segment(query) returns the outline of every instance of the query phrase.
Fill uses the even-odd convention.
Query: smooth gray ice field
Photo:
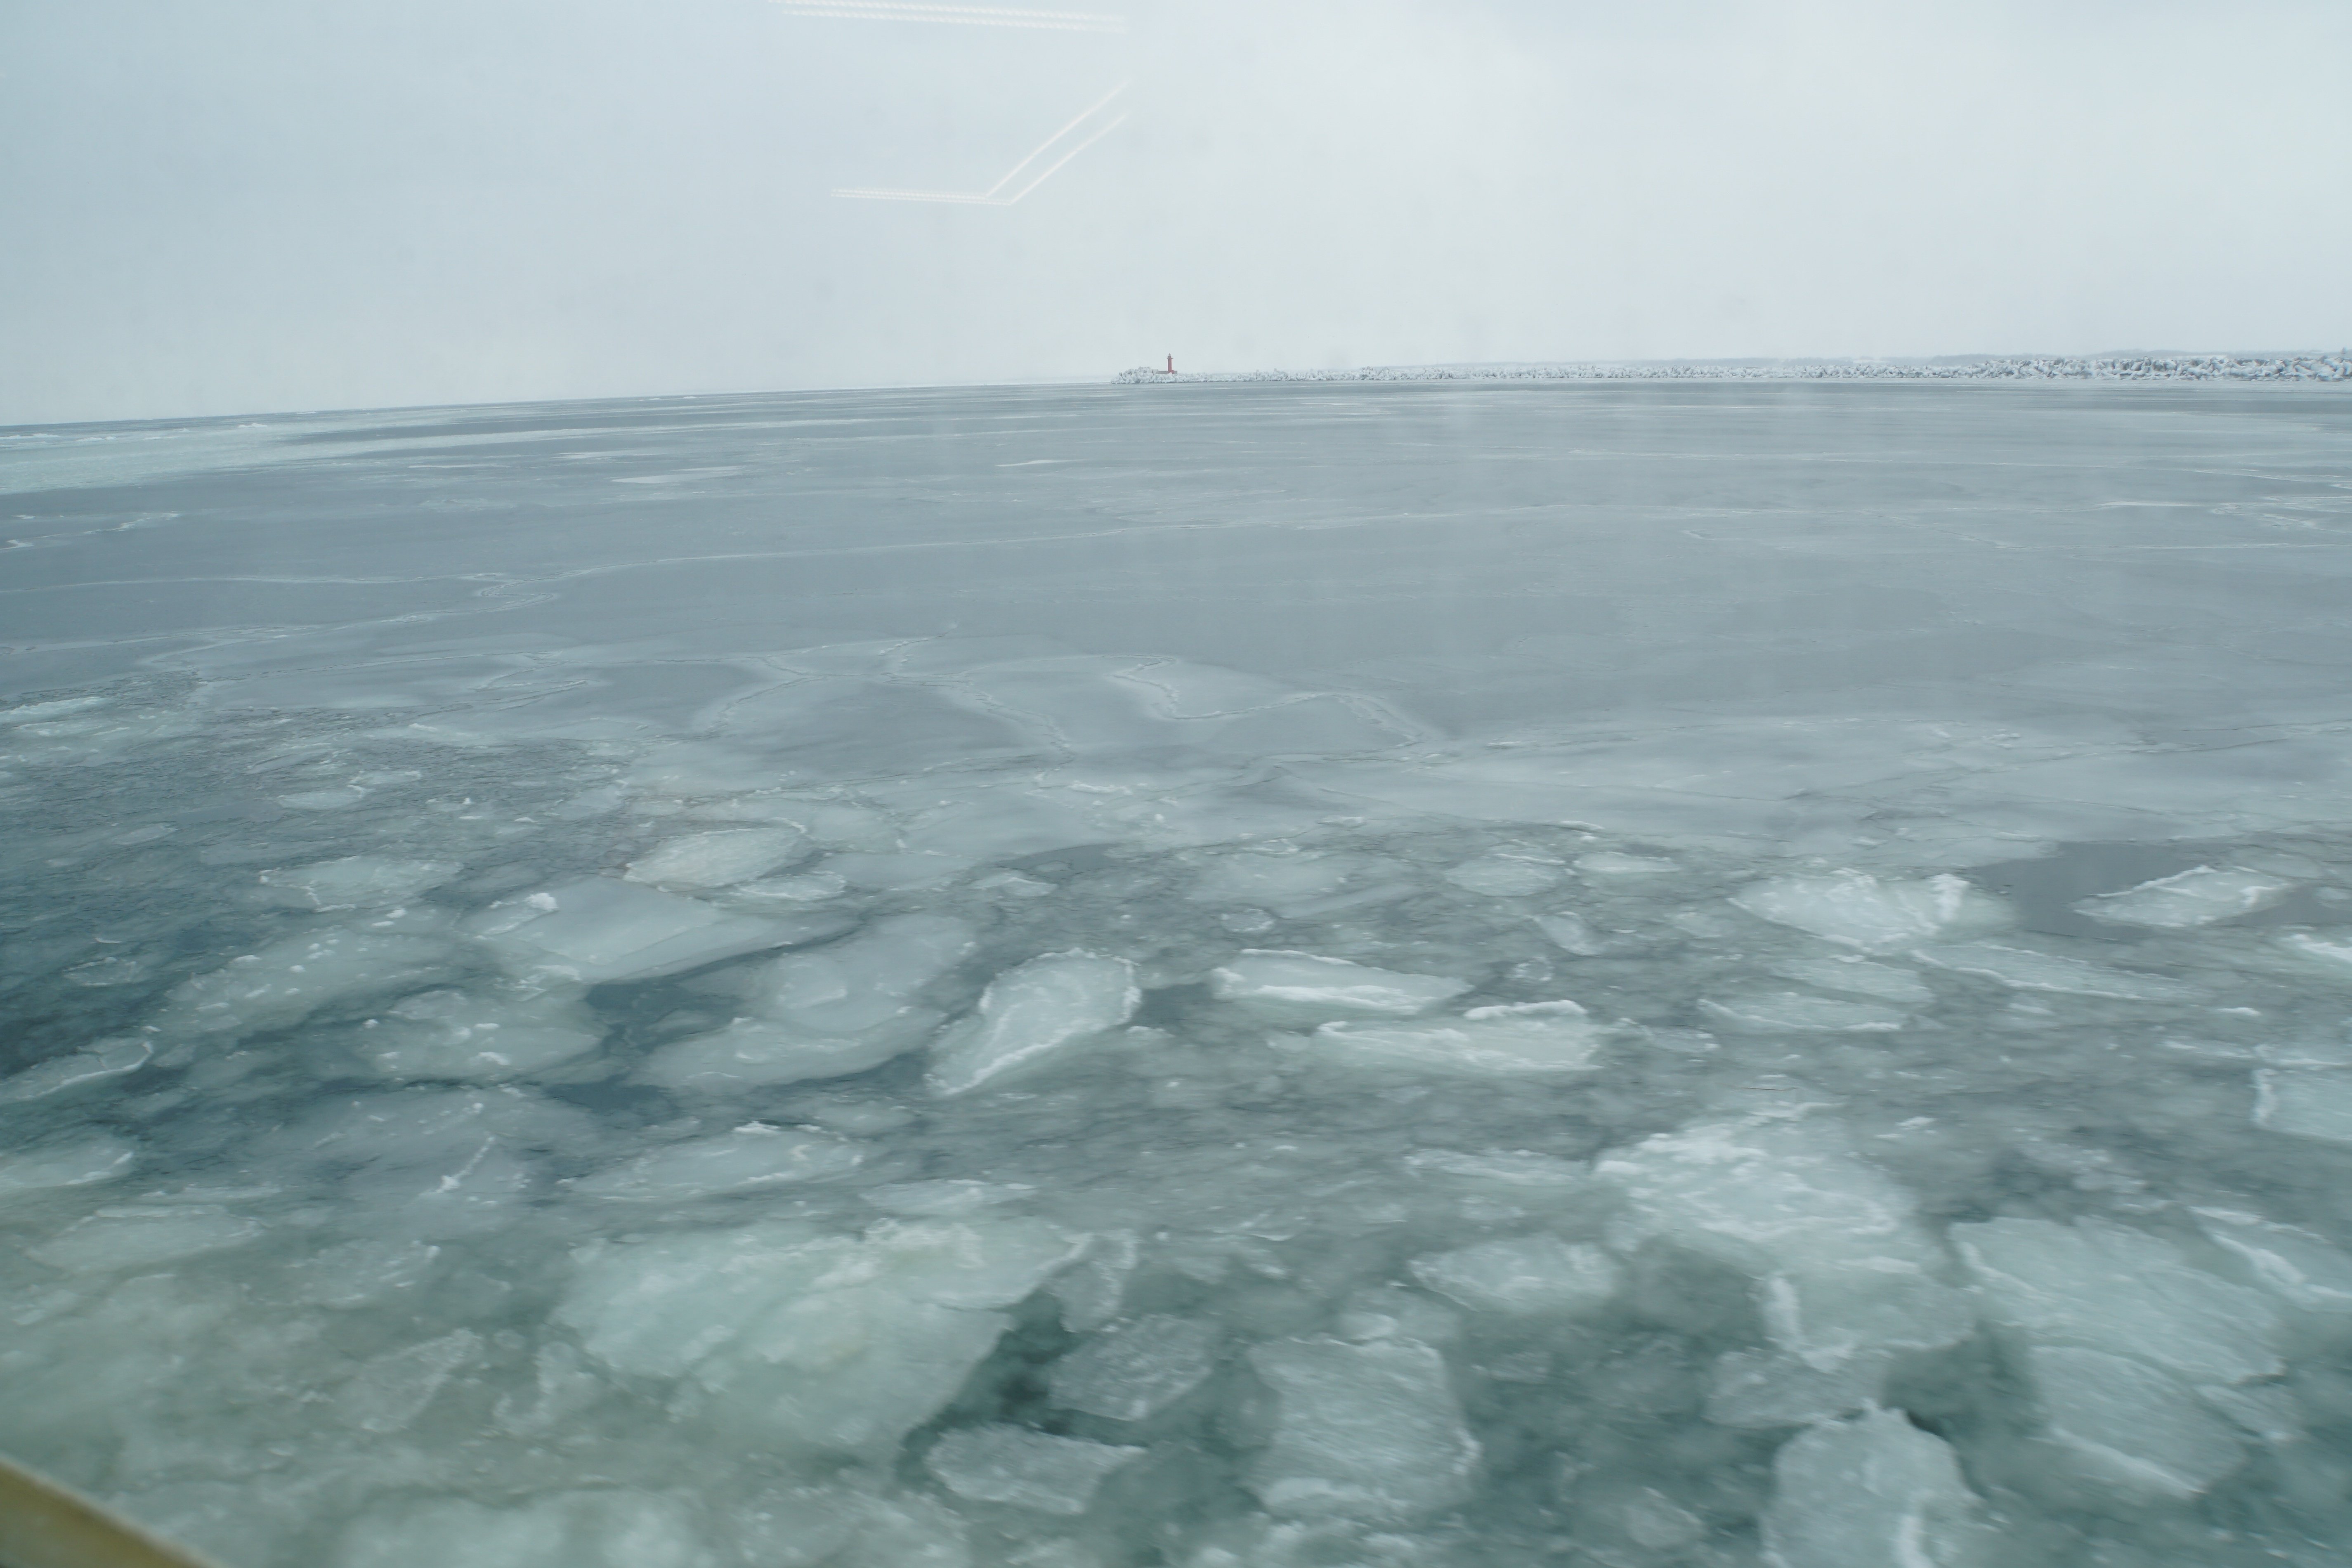
[[[2320,1568],[2352,1550],[2352,393],[2293,387],[1662,384],[1111,387],[662,401],[0,433],[6,833],[0,932],[0,1446],[247,1568]]]

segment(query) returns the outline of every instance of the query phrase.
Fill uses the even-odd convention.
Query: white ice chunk
[[[575,1190],[587,1196],[625,1201],[672,1204],[701,1197],[761,1190],[845,1173],[861,1164],[866,1150],[859,1143],[827,1133],[774,1127],[754,1122],[723,1134],[660,1147],[577,1181]]]
[[[1909,1005],[1920,1005],[1932,1001],[1936,993],[1912,972],[1854,955],[1796,959],[1773,965],[1773,973],[1815,986]]]
[[[1330,1022],[1320,1026],[1311,1038],[1318,1055],[1370,1066],[1479,1077],[1546,1077],[1590,1070],[1603,1032],[1572,1002],[1474,1008],[1460,1019],[1405,1024]]]
[[[151,1041],[136,1037],[121,1037],[95,1042],[84,1049],[44,1061],[0,1081],[0,1103],[16,1103],[35,1100],[72,1089],[124,1076],[145,1065],[154,1054]]]
[[[1279,1412],[1273,1438],[1252,1472],[1249,1484],[1270,1510],[1283,1514],[1402,1521],[1458,1504],[1471,1494],[1481,1449],[1465,1426],[1440,1352],[1425,1344],[1394,1338],[1354,1345],[1333,1338],[1286,1339],[1250,1351],[1250,1364],[1276,1394]]]
[[[1210,973],[1212,993],[1221,1000],[1236,1003],[1276,1022],[1313,1023],[1334,1019],[1412,1016],[1423,1013],[1470,988],[1470,982],[1446,977],[1391,971],[1295,951],[1252,949]]]
[[[2312,961],[2311,966],[2326,972],[2337,978],[2352,977],[2352,942],[2334,940],[2315,932],[2291,931],[2277,938],[2281,946],[2299,958]]]
[[[70,1273],[154,1268],[185,1258],[244,1245],[264,1234],[260,1222],[215,1205],[135,1205],[101,1208],[48,1240],[26,1250],[36,1259]]]
[[[360,1307],[410,1290],[431,1276],[443,1248],[419,1241],[362,1239],[332,1245],[300,1259],[289,1269],[294,1299],[302,1302],[340,1309]]]
[[[974,1014],[942,1033],[933,1044],[929,1082],[936,1093],[963,1093],[1011,1072],[1030,1068],[1126,1023],[1141,1001],[1132,965],[1125,960],[1076,952],[1044,955],[994,978],[984,992]]]
[[[1900,948],[1957,931],[1989,927],[2001,922],[2005,907],[1957,876],[1942,875],[1917,881],[1885,880],[1850,868],[1824,876],[1789,876],[1754,884],[1734,897],[1732,902],[1754,915],[1870,952]]]
[[[711,1568],[717,1560],[695,1524],[695,1510],[684,1499],[617,1488],[541,1494],[501,1508],[450,1498],[401,1503],[368,1513],[347,1528],[331,1561],[334,1568]]]
[[[1549,941],[1566,952],[1581,956],[1595,956],[1604,949],[1602,940],[1584,919],[1572,911],[1557,911],[1535,917],[1535,922]]]
[[[1944,1255],[1917,1222],[1906,1191],[1850,1153],[1836,1128],[1802,1122],[1712,1122],[1658,1136],[1600,1160],[1595,1174],[1623,1188],[1632,1204],[1618,1234],[1627,1246],[1654,1234],[1717,1258],[1755,1277],[1767,1327],[1780,1348],[1822,1367],[1870,1350],[1937,1347],[1966,1336],[1973,1323],[1967,1299],[1937,1279]]]
[[[1719,1023],[1739,1029],[1759,1032],[1807,1032],[1883,1033],[1899,1031],[1910,1019],[1901,1008],[1878,1004],[1842,1000],[1793,992],[1741,995],[1723,1001],[1702,1000],[1701,1009]]]
[[[2027,1352],[2028,1367],[2053,1436],[2103,1479],[2137,1492],[2188,1499],[2203,1491],[2242,1461],[2244,1450],[2236,1430],[2178,1379],[2140,1361],[2076,1347],[2035,1345]]]
[[[1107,1445],[1053,1436],[1010,1425],[993,1425],[954,1431],[942,1437],[925,1457],[924,1465],[952,1492],[970,1500],[1005,1504],[1066,1517],[1085,1513],[1103,1479],[1143,1456],[1142,1447]]]
[[[667,1087],[726,1092],[747,1085],[778,1084],[850,1075],[870,1070],[919,1044],[941,1024],[940,1013],[913,1005],[913,995],[971,952],[975,936],[969,923],[941,915],[912,914],[886,918],[849,939],[814,951],[787,954],[767,966],[754,982],[751,998],[761,1016],[736,1019],[724,1029],[671,1043],[651,1055],[641,1076]]]
[[[1929,946],[1917,951],[1916,956],[1937,967],[1990,980],[2015,989],[2154,1002],[2189,1002],[2201,999],[2206,993],[2193,985],[2143,973],[2123,971],[2056,955],[1987,942]]]
[[[597,1128],[587,1113],[509,1088],[394,1091],[326,1101],[263,1142],[263,1149],[310,1164],[320,1174],[338,1176],[348,1213],[376,1236],[431,1239],[497,1229],[514,1218],[533,1190],[536,1152],[557,1147],[585,1154],[596,1149]]]
[[[1252,849],[1223,855],[1205,868],[1190,896],[1193,900],[1261,906],[1290,919],[1327,916],[1343,910],[1365,908],[1407,896],[1414,890],[1414,874],[1402,863],[1376,857],[1347,854],[1271,853]]]
[[[1775,1568],[1959,1568],[1990,1563],[1990,1532],[1982,1517],[1981,1502],[1965,1483],[1951,1447],[1891,1410],[1873,1410],[1853,1420],[1820,1425],[1790,1440],[1775,1455],[1775,1494],[1760,1518],[1766,1561]]]
[[[2253,1074],[2256,1094],[2253,1123],[2267,1131],[2338,1143],[2352,1143],[2352,1070],[2310,1069],[2257,1069]]]
[[[479,1336],[468,1330],[458,1331],[373,1357],[334,1394],[332,1407],[337,1416],[350,1425],[377,1434],[395,1432],[410,1426],[452,1376],[478,1359],[483,1343]]]
[[[2192,1267],[2169,1243],[2153,1236],[2089,1217],[2070,1226],[2046,1220],[2005,1218],[1950,1227],[1950,1238],[1967,1263],[1990,1317],[2041,1341],[2136,1356],[2196,1379],[2231,1383],[2278,1372],[2275,1312],[2262,1294]]]
[[[1073,1332],[1088,1332],[1104,1327],[1118,1316],[1124,1303],[1128,1283],[1140,1261],[1139,1238],[1134,1231],[1122,1229],[1101,1232],[1090,1237],[1076,1262],[1058,1275],[1045,1289],[1059,1302],[1063,1325]]]
[[[1574,863],[1577,869],[1588,876],[1606,878],[1633,878],[1661,875],[1678,869],[1675,862],[1665,858],[1637,856],[1613,851],[1600,851],[1579,858]]]
[[[2202,866],[2118,892],[2079,900],[2073,908],[2101,920],[2165,929],[2185,929],[2254,912],[2270,906],[2293,889],[2293,882],[2252,871]]]
[[[244,1034],[293,1026],[330,1004],[411,990],[452,977],[454,955],[450,944],[432,937],[351,927],[331,927],[277,942],[173,988],[155,1023],[163,1033]]]
[[[1559,882],[1562,873],[1558,866],[1517,857],[1490,857],[1469,861],[1448,868],[1443,875],[1446,880],[1466,890],[1491,897],[1519,897],[1539,893]]]
[[[409,996],[364,1024],[353,1040],[356,1052],[378,1076],[398,1080],[445,1079],[489,1082],[537,1072],[587,1054],[602,1043],[604,1033],[575,987],[547,991],[533,988],[502,987],[480,992],[442,990]]]
[[[469,924],[510,967],[529,976],[545,975],[592,984],[646,979],[687,970],[747,952],[815,939],[841,924],[823,916],[772,919],[730,915],[699,900],[604,877],[590,877],[558,886],[485,910]]]
[[[1475,1152],[1425,1150],[1405,1155],[1402,1164],[1415,1175],[1453,1177],[1467,1183],[1538,1193],[1570,1193],[1591,1189],[1593,1171],[1587,1163],[1527,1151]]]
[[[1566,1243],[1550,1235],[1541,1234],[1487,1242],[1413,1259],[1409,1268],[1421,1285],[1472,1309],[1515,1316],[1580,1313],[1603,1305],[1618,1289],[1622,1269],[1607,1253],[1593,1246]]]
[[[1112,1420],[1143,1421],[1199,1386],[1213,1370],[1222,1332],[1213,1322],[1165,1315],[1154,1315],[1111,1326],[1055,1363],[1047,1373],[1047,1387],[1055,1404]]]
[[[667,1088],[724,1093],[751,1085],[775,1085],[846,1076],[866,1071],[899,1055],[919,1040],[921,1033],[887,1029],[870,1037],[813,1034],[764,1018],[739,1018],[719,1030],[672,1042],[651,1054],[640,1070],[640,1077]],[[935,1025],[940,1016],[929,1013],[923,1020]]]
[[[1732,1352],[1717,1358],[1705,1409],[1707,1419],[1720,1425],[1747,1428],[1809,1426],[1862,1411],[1874,1405],[1892,1356],[1883,1353],[1858,1354],[1829,1367],[1817,1367],[1792,1356],[1772,1352]]]
[[[19,1194],[87,1185],[115,1180],[127,1173],[137,1161],[137,1148],[124,1139],[107,1133],[89,1133],[54,1140],[0,1154],[0,1201]]]
[[[622,1371],[647,1377],[693,1377],[722,1421],[771,1442],[854,1453],[883,1453],[946,1405],[1012,1321],[997,1309],[1015,1304],[1073,1259],[1084,1242],[1038,1220],[967,1220],[960,1223],[885,1221],[858,1237],[823,1234],[808,1226],[777,1222],[732,1230],[672,1232],[642,1241],[593,1244],[575,1254],[573,1280],[555,1311],[592,1355]]]
[[[628,865],[625,876],[631,881],[664,887],[695,889],[721,888],[758,879],[787,864],[802,852],[805,840],[798,827],[771,826],[706,831],[670,839]]]
[[[1360,1289],[1347,1298],[1333,1321],[1335,1334],[1348,1342],[1398,1341],[1441,1346],[1457,1342],[1464,1333],[1464,1315],[1452,1306],[1442,1303],[1419,1291],[1393,1283]]]
[[[2313,1232],[2271,1222],[2253,1215],[2211,1208],[2193,1209],[2205,1236],[2245,1261],[2257,1279],[2292,1304],[2306,1310],[2340,1314],[2352,1313],[2352,1257]]]
[[[755,981],[754,991],[765,1013],[813,1032],[838,1034],[863,1033],[892,1020],[915,993],[961,961],[975,946],[975,931],[968,922],[950,917],[918,913],[884,918],[847,940],[814,951],[785,955],[767,966]]]
[[[357,856],[299,867],[263,870],[257,879],[289,904],[317,911],[361,908],[387,908],[404,904],[459,874],[463,868],[457,862],[400,859],[369,856]]]

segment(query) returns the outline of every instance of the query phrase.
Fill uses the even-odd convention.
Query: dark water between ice
[[[0,1446],[247,1568],[1343,1568],[2337,1564],[2352,1549],[2352,399],[2326,388],[1673,384],[1156,387],[767,396],[0,432],[5,858],[0,921]]]

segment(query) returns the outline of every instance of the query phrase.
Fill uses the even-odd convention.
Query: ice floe
[[[929,1081],[938,1093],[957,1095],[1040,1063],[1126,1023],[1141,1001],[1132,965],[1124,960],[1075,952],[1041,956],[993,979],[983,993],[974,1013],[933,1040]]]
[[[1273,1437],[1253,1469],[1249,1484],[1276,1514],[1403,1521],[1458,1503],[1469,1495],[1482,1450],[1468,1430],[1440,1352],[1426,1344],[1395,1339],[1359,1344],[1322,1338],[1278,1341],[1252,1349],[1248,1363],[1276,1396],[1278,1414]]]
[[[2252,913],[2274,904],[2294,886],[2292,882],[2257,871],[2204,866],[2157,879],[2124,890],[2080,900],[2072,907],[2101,920],[2162,929],[2191,928]]]
[[[2190,1002],[2203,999],[2205,993],[2195,985],[2153,974],[2124,971],[2050,953],[1990,942],[1930,945],[1917,950],[1916,956],[1938,968],[1991,981],[2014,989],[2148,1002]]]
[[[572,1279],[555,1312],[593,1357],[625,1373],[689,1380],[708,1396],[717,1420],[772,1444],[870,1455],[883,1453],[944,1406],[1013,1321],[1004,1313],[1075,1258],[1080,1241],[1038,1220],[885,1221],[855,1237],[777,1221],[737,1229],[681,1232],[635,1242],[592,1243],[575,1257]]]
[[[1940,875],[1920,880],[1889,880],[1849,868],[1828,875],[1774,878],[1741,889],[1731,901],[1753,915],[1866,952],[1882,952],[1904,948],[1938,937],[2001,924],[2006,912],[2000,902],[1955,875]]]
[[[1538,1235],[1487,1242],[1413,1259],[1410,1266],[1413,1277],[1427,1288],[1472,1309],[1512,1315],[1573,1313],[1589,1310],[1606,1302],[1619,1289],[1622,1272],[1617,1261],[1598,1247],[1563,1242],[1554,1236]]]
[[[956,1430],[943,1436],[925,1456],[924,1464],[953,1494],[971,1500],[1009,1505],[1051,1514],[1076,1516],[1086,1511],[1103,1479],[1145,1455],[1142,1447],[1103,1444],[1054,1436],[1015,1426],[1001,1425]]]
[[[1110,1419],[1128,1422],[1142,1421],[1198,1387],[1213,1372],[1223,1331],[1213,1321],[1154,1314],[1106,1327],[1096,1337],[1054,1363],[1046,1377],[1048,1389],[1056,1405]]]
[[[2336,1143],[2352,1143],[2352,1069],[2319,1068],[2259,1068],[2253,1074],[2256,1094],[2254,1124],[2267,1131]]]
[[[2189,1377],[2228,1384],[2273,1374],[2282,1367],[2276,1345],[2278,1315],[2263,1294],[2194,1266],[2161,1237],[2090,1217],[2068,1225],[2042,1219],[2003,1218],[1950,1227],[1949,1237],[1963,1259],[1989,1317],[2040,1342],[2131,1356]]]
[[[1444,976],[1402,973],[1301,952],[1252,949],[1210,972],[1211,992],[1219,999],[1239,1005],[1271,1021],[1297,1024],[1356,1018],[1410,1017],[1424,1013],[1471,988],[1467,981]]]
[[[1561,1001],[1473,1008],[1457,1019],[1392,1023],[1333,1022],[1319,1026],[1310,1037],[1307,1048],[1318,1058],[1368,1066],[1475,1077],[1549,1077],[1589,1070],[1604,1036],[1577,1004]]]
[[[1767,1560],[1778,1568],[1992,1568],[1996,1542],[1981,1500],[1968,1487],[1949,1445],[1911,1425],[1898,1411],[1873,1410],[1853,1419],[1817,1426],[1785,1444],[1774,1457],[1774,1494],[1760,1521]]]
[[[697,900],[599,876],[565,883],[488,910],[469,926],[513,970],[526,978],[556,978],[590,985],[646,979],[687,970],[749,952],[819,940],[848,929],[841,917],[813,913],[786,916],[733,915]]]

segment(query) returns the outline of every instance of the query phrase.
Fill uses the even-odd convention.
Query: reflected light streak
[[[1060,155],[1010,194],[1004,194],[1025,172],[1113,103],[1128,88],[1123,82],[1060,129],[1014,165],[986,191],[973,194],[870,188],[837,188],[831,193],[837,197],[852,199],[926,202],[960,205],[1008,206],[1022,200],[1085,150],[1122,124],[1129,116],[1122,111],[1060,152]]]

